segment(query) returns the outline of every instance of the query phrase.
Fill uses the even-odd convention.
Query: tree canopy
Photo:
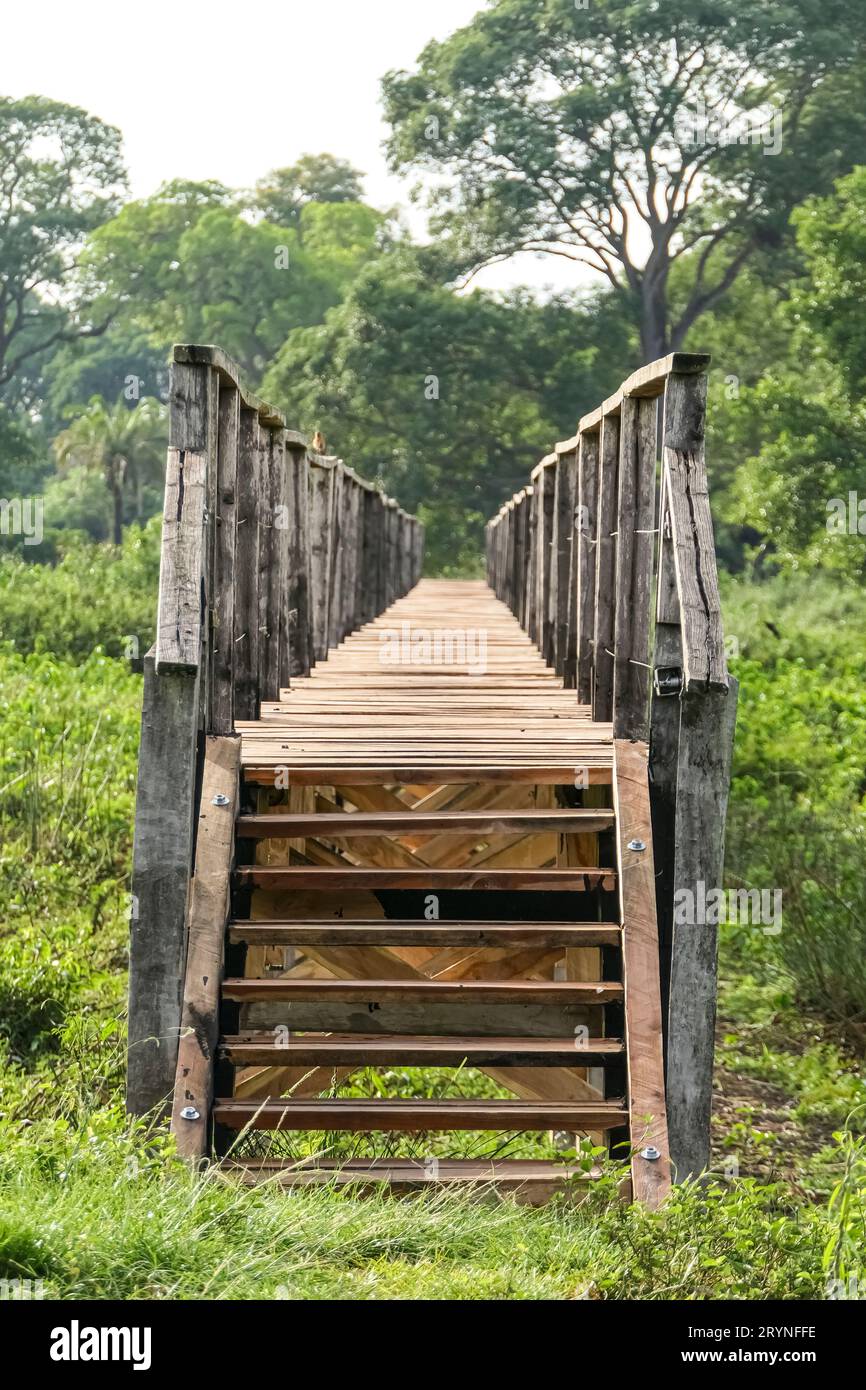
[[[414,72],[390,72],[384,80],[385,112],[393,128],[388,151],[395,170],[417,170],[434,179],[434,229],[445,239],[454,269],[466,272],[527,249],[590,265],[629,300],[640,327],[642,357],[649,360],[681,344],[693,323],[724,296],[750,258],[783,239],[790,211],[808,192],[828,192],[833,178],[851,167],[865,131],[862,60],[866,15],[843,0],[789,0],[768,6],[764,0],[596,0],[582,9],[569,0],[499,0],[457,33],[424,49]],[[689,294],[672,315],[668,286],[673,264],[686,256],[692,261]]]
[[[108,319],[93,317],[92,304],[76,274],[83,239],[116,210],[124,183],[120,132],[79,108],[36,95],[20,99],[0,98],[0,389],[9,398],[9,387],[38,357],[59,342],[104,331]]]

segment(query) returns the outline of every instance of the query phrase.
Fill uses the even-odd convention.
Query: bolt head
[[[216,806],[223,807],[229,805],[229,797],[222,793],[217,793],[212,799],[212,804]]]
[[[654,1146],[650,1145],[640,1151],[640,1156],[647,1161],[657,1161],[661,1156],[661,1151]]]
[[[187,1121],[194,1121],[200,1119],[200,1113],[194,1106],[185,1106],[180,1112],[180,1117]]]
[[[646,842],[636,838],[628,841],[628,849],[637,852],[643,852],[646,848]]]

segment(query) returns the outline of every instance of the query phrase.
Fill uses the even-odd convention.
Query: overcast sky
[[[408,202],[408,185],[388,175],[381,146],[387,132],[381,114],[379,80],[388,69],[410,67],[428,40],[447,36],[484,7],[480,0],[231,0],[26,0],[4,7],[0,61],[0,93],[15,96],[38,93],[79,105],[122,129],[133,196],[146,196],[171,177],[215,178],[230,186],[248,186],[270,169],[291,163],[301,154],[327,151],[347,159],[366,174],[366,198],[378,207]],[[476,283],[498,288],[517,284],[567,286],[585,282],[587,273],[557,258],[525,255],[483,273]],[[415,215],[410,223],[418,234],[424,225]]]

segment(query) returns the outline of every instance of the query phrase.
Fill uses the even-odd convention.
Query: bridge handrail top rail
[[[581,435],[593,432],[599,428],[603,419],[619,413],[623,399],[631,397],[651,397],[661,395],[670,375],[691,375],[705,372],[711,360],[711,354],[674,352],[640,368],[625,380],[617,391],[597,408],[582,417],[579,422],[577,432],[572,438],[556,443],[553,455],[548,455],[541,461],[542,465],[554,460],[559,456],[573,452],[578,448]]]
[[[376,483],[361,476],[338,456],[321,454],[314,450],[305,434],[287,427],[284,414],[249,390],[244,381],[241,367],[218,345],[177,343],[172,346],[171,361],[178,364],[211,367],[221,379],[238,391],[241,405],[257,414],[262,425],[268,428],[282,430],[286,447],[305,451],[312,466],[327,469],[340,468],[347,477],[366,491],[379,494],[387,506],[399,506]],[[417,522],[416,515],[401,510],[402,514]]]

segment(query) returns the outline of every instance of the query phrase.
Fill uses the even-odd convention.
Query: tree
[[[714,434],[712,456],[720,454],[728,461],[729,494],[724,505],[729,520],[748,529],[748,540],[758,544],[757,557],[790,570],[832,569],[860,579],[866,571],[866,505],[863,498],[863,439],[866,428],[866,345],[861,306],[866,283],[863,266],[866,259],[866,168],[839,180],[832,196],[808,201],[794,216],[802,273],[776,307],[756,286],[753,298],[761,307],[745,306],[733,316],[737,337],[750,335],[757,348],[739,350],[730,356],[743,376],[732,399],[716,401],[710,413]]]
[[[111,495],[113,508],[112,538],[115,545],[120,545],[123,537],[124,489],[130,488],[137,501],[136,520],[144,521],[140,500],[145,481],[161,471],[167,436],[166,412],[158,401],[147,397],[131,409],[122,397],[112,406],[99,397],[93,397],[83,411],[53,442],[60,467],[75,467],[100,472]]]
[[[642,356],[649,360],[681,345],[692,324],[721,299],[759,249],[781,245],[791,208],[809,192],[828,190],[834,177],[850,167],[866,127],[862,98],[865,15],[842,0],[789,0],[768,6],[764,0],[596,0],[580,9],[570,0],[499,0],[461,31],[424,49],[415,72],[391,72],[384,80],[386,114],[393,128],[388,153],[395,170],[422,169],[437,176],[433,228],[446,239],[454,268],[469,271],[528,249],[588,264],[627,298],[640,326]],[[671,316],[668,278],[681,257],[691,261],[689,294]]]
[[[82,240],[116,210],[118,196],[124,181],[120,132],[79,108],[36,96],[20,99],[0,98],[0,390],[7,388],[29,363],[56,343],[101,333],[109,316],[96,320],[91,313],[92,305],[76,276]]]
[[[556,440],[573,435],[580,415],[595,406],[609,391],[628,349],[628,328],[617,303],[562,297],[538,304],[524,292],[502,299],[479,292],[460,296],[432,282],[416,252],[404,247],[372,262],[322,326],[293,332],[265,378],[263,394],[280,404],[292,424],[307,431],[321,427],[331,446],[365,477],[377,478],[410,510],[421,509],[427,524],[428,557],[438,567],[470,567],[480,555],[483,523],[512,492],[526,484],[532,467]]]
[[[310,202],[330,203],[361,202],[363,198],[362,176],[349,162],[326,153],[316,155],[304,155],[295,164],[272,171],[256,184],[252,205],[258,209],[266,220],[284,227],[298,226],[302,209]]]
[[[305,204],[295,226],[280,226],[266,220],[254,221],[240,209],[239,197],[217,184],[175,184],[166,185],[152,198],[131,203],[93,235],[87,254],[87,271],[107,303],[118,305],[119,321],[132,338],[140,334],[165,356],[172,341],[218,342],[240,365],[253,386],[294,327],[321,322],[327,310],[338,303],[347,285],[378,250],[384,224],[383,215],[358,203]]]

